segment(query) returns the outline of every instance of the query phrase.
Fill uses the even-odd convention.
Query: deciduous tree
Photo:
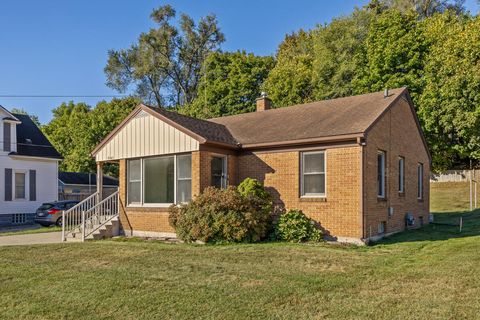
[[[107,65],[104,70],[107,76],[107,85],[123,93],[134,84],[137,94],[146,101],[161,106],[178,106],[191,103],[195,99],[203,62],[211,52],[217,51],[224,40],[224,36],[219,29],[217,21],[214,15],[208,15],[195,22],[192,18],[185,14],[180,15],[179,26],[171,22],[176,18],[176,12],[171,6],[167,5],[153,11],[151,15],[152,20],[157,24],[157,28],[153,28],[149,31],[140,35],[138,42],[127,49],[109,51]]]

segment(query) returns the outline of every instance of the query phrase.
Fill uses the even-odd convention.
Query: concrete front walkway
[[[26,234],[20,235],[0,236],[0,246],[21,245],[45,244],[57,243],[61,243],[61,232],[46,232],[48,233]]]

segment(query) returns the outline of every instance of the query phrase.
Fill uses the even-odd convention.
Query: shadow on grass
[[[405,231],[383,239],[373,244],[378,245],[393,244],[403,242],[434,241],[440,241],[455,238],[460,238],[476,236],[480,236],[480,210],[474,210],[476,211],[456,212],[434,213],[434,223],[425,226],[419,229]],[[460,218],[463,218],[463,225],[462,230],[460,233]]]

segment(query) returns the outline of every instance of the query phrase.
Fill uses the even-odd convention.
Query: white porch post
[[[103,199],[103,162],[97,162],[97,182],[97,188],[98,196],[97,203],[101,202]]]

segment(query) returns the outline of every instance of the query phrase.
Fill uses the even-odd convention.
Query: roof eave
[[[358,141],[357,138],[364,138],[365,136],[363,132],[358,132],[360,133],[355,133],[342,135],[328,136],[312,138],[292,140],[273,142],[257,143],[245,144],[241,145],[242,150],[246,150],[257,149],[275,147],[285,147],[290,146],[309,145],[321,143],[327,143],[349,141]]]

